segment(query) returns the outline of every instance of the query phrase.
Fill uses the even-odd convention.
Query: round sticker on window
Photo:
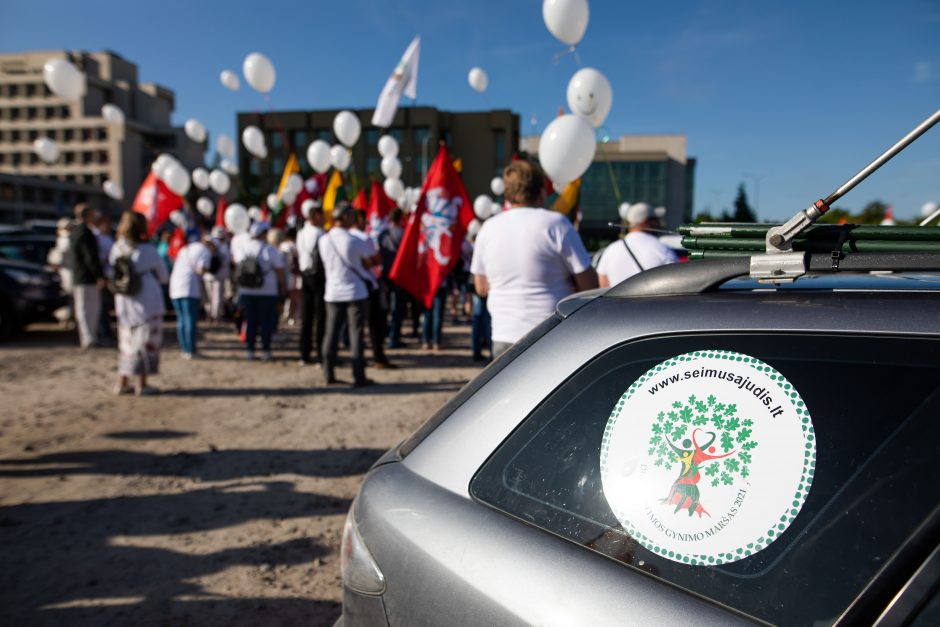
[[[743,559],[767,547],[787,529],[799,512],[810,489],[815,467],[815,437],[810,415],[798,392],[779,372],[754,357],[728,351],[710,350],[679,355],[652,368],[629,387],[612,411],[603,438],[600,463],[605,494],[610,507],[624,528],[644,547],[668,559],[694,565],[716,565]]]

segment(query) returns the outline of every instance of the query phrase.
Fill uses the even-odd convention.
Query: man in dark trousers
[[[324,234],[323,226],[325,221],[322,207],[310,201],[305,207],[305,224],[297,233],[296,243],[298,251],[298,263],[302,279],[302,310],[300,336],[300,352],[302,364],[321,363],[323,356],[323,343],[325,328],[325,305],[324,301],[325,283],[325,273],[318,249],[319,238]],[[315,357],[311,356],[314,351],[314,337],[316,338]]]
[[[97,335],[101,305],[101,290],[106,286],[99,253],[98,242],[92,227],[97,217],[97,211],[88,205],[80,204],[75,206],[75,213],[78,223],[72,230],[69,236],[69,268],[72,274],[74,307],[74,312],[79,332],[80,344],[82,348],[90,348],[98,345]]]

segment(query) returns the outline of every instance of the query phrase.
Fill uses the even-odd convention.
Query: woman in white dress
[[[143,215],[135,212],[125,212],[122,216],[117,233],[118,238],[110,253],[110,264],[117,269],[131,269],[130,274],[125,273],[114,277],[112,287],[115,291],[115,308],[118,326],[118,380],[114,390],[115,394],[135,393],[141,395],[157,393],[156,389],[148,385],[148,377],[158,373],[159,355],[162,342],[162,325],[165,308],[161,284],[168,283],[168,271],[154,244],[149,243],[146,220]],[[130,379],[137,377],[134,388],[130,388]]]

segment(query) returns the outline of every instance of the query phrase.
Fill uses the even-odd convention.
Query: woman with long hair
[[[149,242],[146,220],[143,215],[135,212],[126,212],[122,215],[117,232],[117,240],[110,252],[110,262],[115,271],[111,286],[115,293],[115,308],[118,326],[118,380],[114,389],[115,394],[124,394],[133,391],[138,395],[152,394],[158,391],[148,385],[148,377],[158,373],[160,348],[162,344],[162,322],[165,309],[162,286],[168,282],[167,268],[154,245]],[[137,377],[136,385],[131,389],[130,379]]]

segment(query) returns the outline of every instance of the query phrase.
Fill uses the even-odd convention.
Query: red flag
[[[186,244],[186,239],[184,230],[180,228],[176,228],[169,243],[167,254],[171,261],[175,261],[179,252]]]
[[[220,226],[224,228],[226,227],[224,217],[225,212],[227,208],[227,204],[224,197],[220,196],[217,203],[216,218],[215,226]]]
[[[365,192],[365,188],[360,188],[359,192],[354,198],[351,204],[352,208],[358,210],[362,211],[366,211],[369,205],[369,201]]]
[[[147,218],[148,226],[148,234],[152,237],[157,230],[168,219],[171,212],[183,207],[183,200],[173,192],[151,172],[144,181],[138,191],[133,204],[133,211],[140,213]]]
[[[376,181],[373,181],[369,203],[365,209],[366,213],[366,231],[372,233],[379,233],[387,227],[389,214],[396,205],[387,195],[384,191],[383,186]]]
[[[389,276],[393,282],[423,302],[430,309],[436,291],[456,264],[460,261],[462,243],[468,225],[474,218],[473,210],[461,178],[454,168],[446,147],[443,143],[424,183],[416,209],[410,218]]]

